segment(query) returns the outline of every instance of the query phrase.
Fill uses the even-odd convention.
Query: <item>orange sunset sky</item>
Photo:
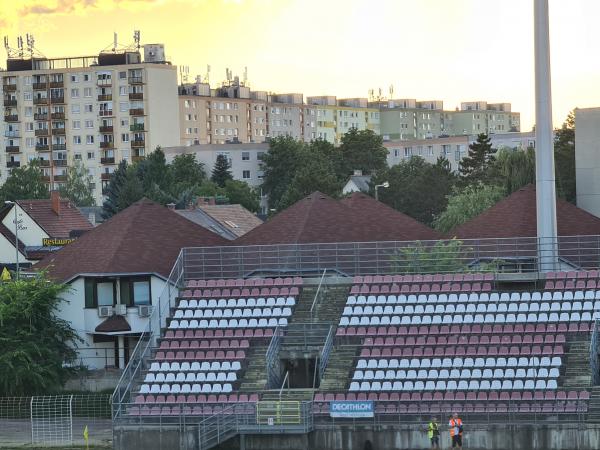
[[[142,43],[164,43],[168,57],[174,64],[189,66],[191,75],[205,74],[207,64],[211,65],[211,84],[222,82],[227,66],[241,76],[246,65],[252,89],[279,92],[302,92],[306,95],[367,96],[369,88],[382,88],[385,94],[393,84],[395,98],[442,99],[446,109],[453,109],[463,100],[509,101],[522,115],[522,130],[528,130],[534,122],[533,47],[533,0],[153,0],[0,0],[0,30],[16,47],[16,35],[34,33],[38,50],[48,57],[90,55],[112,46],[113,32],[117,32],[121,44],[131,44],[134,29],[141,30]],[[554,122],[557,127],[573,107],[600,106],[600,0],[550,0]]]

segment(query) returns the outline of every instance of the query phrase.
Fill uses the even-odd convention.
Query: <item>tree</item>
[[[225,194],[227,197],[230,204],[239,204],[250,211],[255,213],[259,211],[260,207],[260,196],[256,189],[252,188],[245,182],[237,180],[227,180],[225,184]]]
[[[176,155],[170,165],[169,164],[170,177],[174,184],[180,188],[174,190],[177,192],[184,190],[180,187],[185,185],[188,188],[193,186],[200,185],[206,180],[206,175],[203,164],[196,161],[196,156],[193,154],[182,154],[180,155]]]
[[[124,180],[119,193],[117,204],[118,212],[119,212],[127,208],[134,203],[140,200],[145,196],[153,200],[160,195],[162,195],[162,191],[158,190],[157,186],[153,185],[149,191],[145,193],[141,180],[136,175],[136,170],[135,166],[129,166],[126,171]]]
[[[107,219],[118,213],[143,197],[144,193],[142,184],[137,175],[137,170],[135,166],[129,166],[125,160],[121,160],[118,167],[112,174],[108,185],[106,189],[106,198],[103,204],[102,218]]]
[[[166,191],[169,187],[171,183],[171,173],[167,166],[165,155],[160,147],[155,147],[157,148],[145,158],[136,164],[136,174],[142,183],[144,191],[147,191],[156,186],[161,190]]]
[[[448,199],[448,205],[445,211],[435,218],[433,225],[437,230],[445,233],[466,222],[472,218],[478,215],[505,197],[505,193],[504,188],[494,185],[485,185],[481,184],[468,186],[460,191],[456,190]]]
[[[44,199],[49,198],[49,192],[47,183],[43,180],[43,174],[38,160],[31,160],[29,164],[23,167],[13,168],[5,182],[0,188],[0,201],[12,201],[26,199]]]
[[[67,169],[67,176],[65,184],[61,186],[59,190],[62,197],[68,199],[77,206],[95,206],[95,201],[91,185],[92,179],[87,170],[78,159],[72,166]]]
[[[226,181],[233,179],[230,169],[231,166],[225,155],[219,154],[217,157],[212,173],[211,180],[219,186],[224,188]]]
[[[576,199],[576,185],[575,162],[575,118],[574,111],[571,111],[560,129],[555,130],[554,145],[556,183],[558,195],[571,203],[575,203]]]
[[[337,170],[337,176],[345,181],[352,174],[354,170],[360,170],[365,174],[372,174],[385,169],[387,166],[387,157],[388,151],[383,145],[383,138],[375,133],[371,130],[360,130],[352,128],[342,136],[339,151],[341,155],[341,162]]]
[[[493,154],[494,152],[491,145],[491,140],[487,135],[482,133],[477,136],[477,141],[469,145],[469,151],[467,156],[460,161],[459,171],[462,176],[461,184],[465,185],[474,184],[487,181],[488,173],[490,167],[493,163],[495,159]]]
[[[379,190],[379,197],[382,202],[395,209],[406,214],[423,223],[431,225],[435,217],[445,210],[447,203],[447,197],[450,193],[456,178],[450,168],[449,163],[445,158],[439,158],[435,164],[428,163],[423,158],[414,156],[377,174],[372,180],[373,185],[389,182],[389,188]]]
[[[74,370],[70,368],[76,360],[76,354],[72,346],[77,344],[78,336],[67,321],[58,317],[57,313],[61,300],[61,295],[69,289],[66,285],[53,283],[40,275],[36,277],[12,282],[0,282],[0,344],[2,348],[0,355],[0,396],[19,396],[51,393],[59,390]]]
[[[524,151],[508,149],[502,149],[498,150],[495,161],[490,168],[490,178],[497,184],[503,187],[506,195],[509,195],[524,186],[535,182],[536,177],[535,172],[535,152],[533,148],[529,148]]]

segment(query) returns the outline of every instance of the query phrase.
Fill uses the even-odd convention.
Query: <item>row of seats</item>
[[[186,318],[187,319],[237,318],[248,317],[258,318],[277,317],[289,317],[292,315],[292,311],[290,307],[266,307],[264,308],[247,308],[243,309],[239,308],[233,309],[184,309],[186,310],[178,309],[176,310],[173,317],[176,319]]]
[[[250,347],[249,340],[245,339],[241,340],[232,339],[204,340],[174,340],[171,339],[162,341],[159,348],[164,350],[167,349],[233,349],[241,348],[246,349]]]
[[[228,351],[180,351],[176,352],[172,351],[158,351],[155,358],[157,361],[166,360],[186,360],[190,361],[199,360],[226,360],[245,359],[246,356],[245,351],[241,350],[235,351],[232,350]]]
[[[444,325],[398,326],[358,327],[338,328],[337,333],[338,336],[418,336],[459,334],[464,335],[474,334],[478,335],[483,334],[512,334],[525,333],[529,334],[534,333],[588,333],[591,329],[591,322],[582,322],[578,323],[572,322],[567,324],[567,323],[505,324],[466,324]]]
[[[236,288],[232,289],[226,288],[222,289],[218,288],[212,289],[188,289],[181,291],[180,296],[185,299],[192,298],[216,299],[244,297],[244,298],[253,297],[267,297],[290,296],[295,297],[299,295],[299,288],[294,286],[292,287],[285,287],[279,288],[275,287],[249,288]]]
[[[563,279],[561,280],[570,279],[579,279],[598,278],[600,272],[597,270],[591,270],[587,271],[572,271],[546,272],[546,279]]]
[[[600,287],[600,283],[595,280],[590,279],[588,280],[579,280],[575,282],[570,280],[566,281],[546,281],[543,289],[550,290],[578,289],[595,289]]]
[[[201,288],[208,287],[237,287],[270,286],[300,286],[304,283],[302,277],[279,277],[275,278],[264,278],[228,279],[188,280],[186,283],[186,287],[197,287]]]
[[[185,309],[189,308],[193,309],[200,308],[235,308],[258,307],[268,307],[277,306],[281,307],[285,306],[292,307],[295,305],[295,297],[270,297],[266,298],[262,297],[257,298],[249,297],[251,298],[209,299],[210,300],[202,299],[189,299],[191,300],[184,299],[180,300],[178,307],[181,309]]]
[[[363,348],[360,353],[361,358],[377,357],[415,357],[419,356],[430,357],[478,356],[482,357],[489,356],[512,356],[517,357],[520,355],[560,355],[564,354],[564,349],[562,345],[547,345],[541,346],[537,345],[505,346],[483,346],[452,346],[418,347],[414,348],[408,347],[400,348],[396,347],[372,348]]]
[[[196,361],[190,362],[179,362],[175,361],[169,362],[157,362],[159,361],[152,362],[149,371],[152,372],[194,372],[225,371],[237,371],[241,369],[241,365],[240,361],[236,360],[234,361],[206,361],[200,362]]]
[[[133,406],[128,409],[128,415],[133,416],[156,416],[176,417],[187,416],[200,416],[209,417],[219,414],[224,411],[231,414],[248,415],[255,413],[255,406],[251,403],[239,403],[237,404],[211,405],[195,406],[184,405],[168,406]]]
[[[496,391],[500,389],[507,390],[538,390],[551,389],[555,390],[558,388],[557,381],[553,379],[527,379],[523,380],[519,379],[510,380],[506,379],[502,381],[496,380],[472,380],[468,381],[464,380],[459,381],[455,380],[421,381],[361,381],[363,382],[354,381],[350,383],[349,391],[353,392],[386,391],[428,391],[463,390],[478,391],[476,390]]]
[[[432,358],[388,359],[384,358],[376,359],[366,359],[362,358],[357,361],[356,369],[400,369],[404,368],[419,369],[450,369],[473,368],[483,369],[486,368],[526,368],[549,367],[560,367],[562,360],[560,356],[535,356],[527,357],[523,356],[521,357],[504,357],[472,358],[468,357],[464,358],[459,357],[449,358]]]
[[[263,329],[260,328],[256,329],[191,329],[165,330],[164,339],[191,339],[214,338],[244,338],[248,339],[255,338],[271,338],[273,334],[273,329],[269,328]]]
[[[240,394],[234,393],[229,395],[225,394],[216,395],[212,394],[208,395],[203,394],[197,395],[193,394],[189,395],[158,395],[156,396],[152,394],[143,395],[141,394],[136,396],[135,403],[202,403],[206,403],[210,404],[217,403],[256,403],[259,399],[258,394]]]
[[[230,319],[213,319],[209,320],[205,319],[198,320],[194,319],[190,320],[186,319],[174,319],[170,321],[169,328],[172,329],[186,329],[209,328],[262,328],[282,326],[282,327],[287,326],[288,322],[287,318],[283,317],[281,318],[272,318],[268,319],[264,318],[256,318],[248,319],[242,318],[238,320],[234,318]]]
[[[196,394],[200,393],[207,394],[230,393],[233,389],[231,383],[215,383],[213,384],[206,383],[202,384],[142,384],[139,393],[144,394],[185,394],[191,393]]]
[[[372,347],[392,347],[434,345],[495,345],[548,344],[564,344],[566,340],[565,334],[505,334],[503,335],[473,335],[469,336],[461,335],[443,335],[433,336],[429,335],[417,336],[406,336],[366,338],[362,345]]]
[[[377,275],[355,276],[353,279],[353,284],[380,284],[403,283],[413,283],[451,282],[474,281],[493,281],[495,276],[491,273],[465,273],[467,274],[458,273],[452,274],[448,273],[446,274],[426,274],[422,275],[418,274],[394,275]]]
[[[401,316],[397,315],[389,316],[342,316],[338,326],[362,326],[369,327],[396,325],[415,325],[468,324],[529,323],[548,322],[552,323],[565,322],[589,322],[600,318],[600,311],[594,312],[550,313],[541,312],[539,313],[509,313],[465,314],[460,313],[440,315],[405,315]]]
[[[576,291],[536,292],[489,293],[451,294],[412,294],[406,295],[402,294],[398,295],[391,294],[387,295],[348,295],[346,305],[371,305],[422,304],[453,303],[497,303],[514,302],[518,303],[527,302],[579,301],[587,300],[591,301],[600,299],[600,291],[591,290],[587,291]]]
[[[228,382],[233,382],[237,381],[237,375],[235,371],[228,372],[180,372],[176,373],[168,372],[148,373],[144,379],[144,383],[156,383],[160,384],[165,383],[203,383]]]
[[[482,283],[476,282],[474,283],[447,283],[439,284],[435,283],[431,284],[396,284],[379,286],[379,285],[366,285],[359,286],[355,285],[351,287],[350,294],[370,294],[389,293],[393,294],[406,293],[431,293],[454,292],[488,292],[492,291],[492,287],[491,283]]]
[[[512,368],[460,369],[402,369],[396,370],[392,369],[382,370],[356,370],[353,375],[352,379],[356,381],[385,380],[424,380],[453,379],[460,380],[501,379],[505,378],[509,379],[544,378],[558,378],[560,373],[558,367],[548,367],[533,368],[531,367],[527,369],[523,368],[517,369]]]
[[[395,392],[389,393],[384,392],[378,393],[355,393],[351,392],[345,393],[315,393],[314,402],[347,401],[404,402],[415,402],[466,401],[532,401],[555,400],[589,400],[590,396],[589,391],[540,390],[536,391],[487,392],[483,391],[477,392],[427,392],[399,393]]]

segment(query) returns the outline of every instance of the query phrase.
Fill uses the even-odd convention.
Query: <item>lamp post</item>
[[[16,264],[16,279],[19,280],[19,276],[20,272],[19,267],[19,259],[18,236],[18,232],[17,213],[16,202],[10,201],[5,201],[6,206],[7,205],[11,205],[13,206],[15,218],[14,217],[15,231],[15,242]]]
[[[375,198],[378,202],[379,201],[378,194],[378,190],[380,187],[385,188],[389,188],[389,182],[387,181],[383,183],[375,186]]]

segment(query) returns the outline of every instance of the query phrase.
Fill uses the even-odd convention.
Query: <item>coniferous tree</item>
[[[104,219],[108,219],[120,211],[119,206],[119,199],[123,186],[127,179],[128,164],[126,160],[122,160],[117,168],[112,174],[108,185],[105,191],[105,195],[106,197],[103,203],[103,210],[101,214]]]
[[[217,157],[215,165],[212,172],[211,180],[220,187],[225,187],[226,181],[233,179],[232,175],[230,171],[230,164],[225,155],[219,154]]]
[[[459,171],[462,176],[462,184],[467,185],[475,184],[485,182],[491,165],[495,162],[494,152],[491,144],[491,140],[487,135],[482,133],[477,136],[477,141],[469,145],[469,149],[468,156],[462,159],[460,163]]]

